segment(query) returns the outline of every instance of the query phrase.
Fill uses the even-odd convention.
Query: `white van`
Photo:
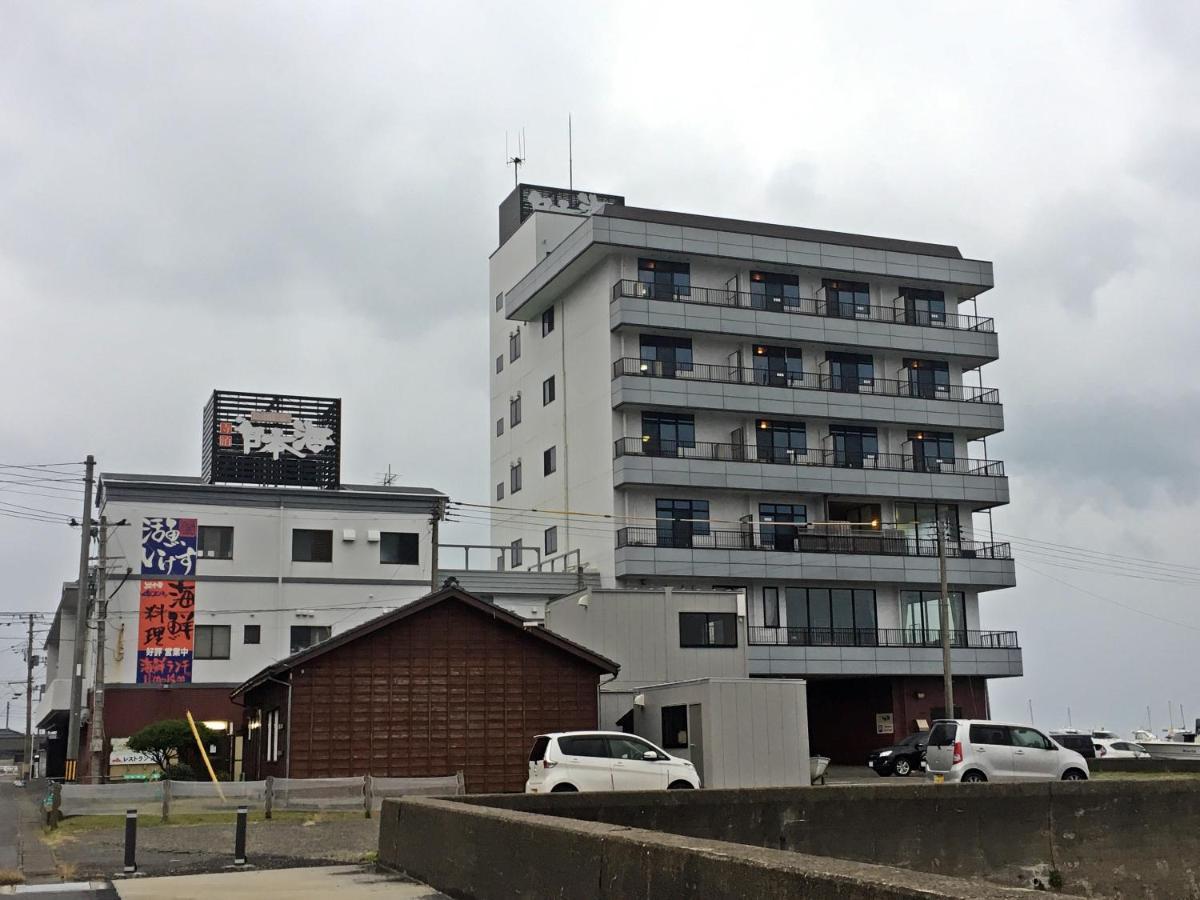
[[[1063,747],[1032,726],[977,720],[938,720],[933,723],[926,750],[927,778],[937,782],[972,782],[1038,780],[1087,780],[1091,774],[1086,761],[1079,753]]]
[[[692,763],[669,754],[642,738],[627,733],[594,731],[546,734],[536,737],[529,757],[526,793],[674,789],[700,788],[700,780]]]

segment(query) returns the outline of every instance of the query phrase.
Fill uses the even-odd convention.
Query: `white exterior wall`
[[[290,629],[292,625],[329,626],[333,635],[427,594],[431,585],[431,524],[428,516],[314,510],[229,507],[202,504],[110,502],[103,509],[110,522],[125,520],[131,524],[112,529],[108,550],[116,570],[133,567],[129,581],[118,590],[119,577],[110,576],[106,665],[106,683],[135,683],[138,644],[139,582],[142,519],[148,517],[196,518],[201,526],[233,526],[233,559],[201,558],[197,564],[195,625],[230,625],[230,658],[226,660],[194,660],[192,683],[239,684],[267,665],[290,654]],[[419,534],[419,565],[382,565],[379,560],[380,543],[367,541],[367,530]],[[333,563],[292,562],[291,555],[293,528],[333,530]],[[243,641],[244,625],[261,625],[261,644],[247,646]],[[354,541],[342,540],[346,528],[355,531]],[[312,579],[302,583],[286,579]]]

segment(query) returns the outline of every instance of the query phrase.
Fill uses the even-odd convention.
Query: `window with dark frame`
[[[496,436],[502,436],[504,432],[504,418],[502,417],[496,420]]]
[[[751,301],[752,308],[766,310],[778,310],[800,306],[799,280],[797,275],[752,271],[750,275]]]
[[[695,448],[695,431],[694,416],[689,414],[642,412],[642,453],[648,456],[675,456],[679,448]]]
[[[555,400],[555,377],[553,375],[543,381],[542,390],[544,406],[549,404]]]
[[[509,334],[509,363],[515,362],[521,356],[521,340],[520,342],[521,333],[519,329]]]
[[[793,645],[874,646],[878,643],[876,596],[874,590],[841,588],[790,588],[785,588],[788,643]]]
[[[944,292],[929,289],[901,286],[900,292],[905,302],[906,321],[911,324],[935,327],[944,327],[946,320],[946,306]]]
[[[541,313],[542,335],[544,337],[550,334],[555,329],[555,318],[554,307],[550,306]]]
[[[522,414],[521,405],[521,397],[518,393],[517,397],[510,398],[509,426],[514,427],[520,423]]]
[[[544,476],[548,476],[552,474],[556,471],[556,446],[553,446],[544,451],[543,460]]]
[[[197,660],[221,660],[230,658],[230,645],[231,627],[227,625],[196,625],[194,631],[193,658]]]
[[[869,318],[871,308],[869,283],[829,279],[823,279],[826,302],[826,314],[832,317],[853,318]]]
[[[518,539],[510,542],[510,568],[516,568],[523,565],[523,539]]]
[[[552,526],[544,530],[544,550],[547,556],[553,555],[558,552],[557,526]]]
[[[329,639],[331,635],[331,626],[303,625],[292,625],[290,629],[290,652],[295,653]]]
[[[693,352],[691,339],[648,334],[642,334],[639,339],[640,347],[641,371],[649,375],[665,377],[675,377],[680,372],[693,370]]]
[[[763,614],[763,626],[771,628],[779,627],[780,621],[780,610],[779,589],[775,587],[763,587],[762,592]]]
[[[395,565],[419,565],[419,535],[415,533],[399,532],[380,532],[380,563]]]
[[[912,461],[914,470],[921,472],[940,472],[942,463],[954,464],[955,458],[954,435],[950,432],[918,431],[908,431],[908,439],[912,449]]]
[[[261,626],[257,624],[249,624],[244,626],[243,635],[243,643],[249,645],[257,645],[261,643]]]
[[[685,749],[689,746],[688,733],[688,711],[686,705],[663,706],[661,710],[662,738],[661,746],[665,749]]]
[[[709,612],[680,612],[679,617],[680,648],[734,648],[738,647],[737,618],[736,613]]]
[[[949,365],[946,361],[925,359],[903,358],[903,366],[908,372],[908,388],[910,396],[926,399],[948,399],[951,393]]]
[[[514,494],[520,491],[522,486],[522,463],[519,461],[510,465],[510,494]]]
[[[496,486],[496,500],[499,501],[503,500],[505,495],[505,487],[504,482],[499,482]]]
[[[638,260],[639,296],[648,296],[654,299],[671,300],[690,295],[690,264],[685,262],[668,261],[643,258]]]
[[[852,393],[868,392],[874,387],[874,363],[872,355],[827,351],[826,356],[829,372],[829,389],[833,391]]]
[[[198,539],[197,544],[198,554],[201,558],[229,560],[233,558],[233,538],[234,530],[232,526],[219,526],[199,525],[198,530]]]
[[[292,529],[292,560],[298,562],[313,562],[328,563],[332,561],[333,531],[328,530]]]
[[[503,354],[496,356],[496,362],[495,371],[498,375],[503,371],[504,363],[504,359]]]
[[[667,548],[691,548],[694,536],[706,536],[710,534],[709,517],[710,506],[708,500],[675,499],[659,498],[656,501],[656,546]]]

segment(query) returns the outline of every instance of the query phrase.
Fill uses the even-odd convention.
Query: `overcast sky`
[[[513,183],[503,161],[505,130],[527,129],[529,182],[566,184],[566,114],[574,114],[576,185],[625,195],[630,204],[957,244],[968,257],[994,260],[997,287],[980,300],[980,314],[996,317],[1003,360],[984,368],[984,383],[1001,389],[1008,429],[988,446],[1009,468],[1013,503],[995,514],[997,540],[1012,536],[1093,550],[1091,561],[1017,545],[1019,587],[982,596],[984,627],[1020,630],[1026,677],[992,682],[994,714],[1046,725],[1109,726],[1166,725],[1168,699],[1200,717],[1195,513],[1200,496],[1198,377],[1190,368],[1200,336],[1200,62],[1200,12],[1189,2],[1054,4],[701,4],[150,3],[5,3],[0,14],[0,371],[4,384],[0,464],[59,462],[95,453],[103,470],[198,475],[201,408],[213,387],[343,396],[345,480],[373,480],[390,464],[404,483],[435,486],[457,498],[487,502],[487,256],[496,246],[496,207]],[[69,528],[0,515],[0,609],[51,609],[78,553]],[[0,481],[0,503],[75,512],[63,501]],[[24,675],[12,627],[0,627],[0,680]],[[1177,563],[1166,584],[1138,564],[1114,568],[1113,554]]]

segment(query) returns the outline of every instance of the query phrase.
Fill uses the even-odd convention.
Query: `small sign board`
[[[892,713],[878,713],[875,718],[876,720],[876,732],[880,735],[889,735],[894,734],[894,719]]]

